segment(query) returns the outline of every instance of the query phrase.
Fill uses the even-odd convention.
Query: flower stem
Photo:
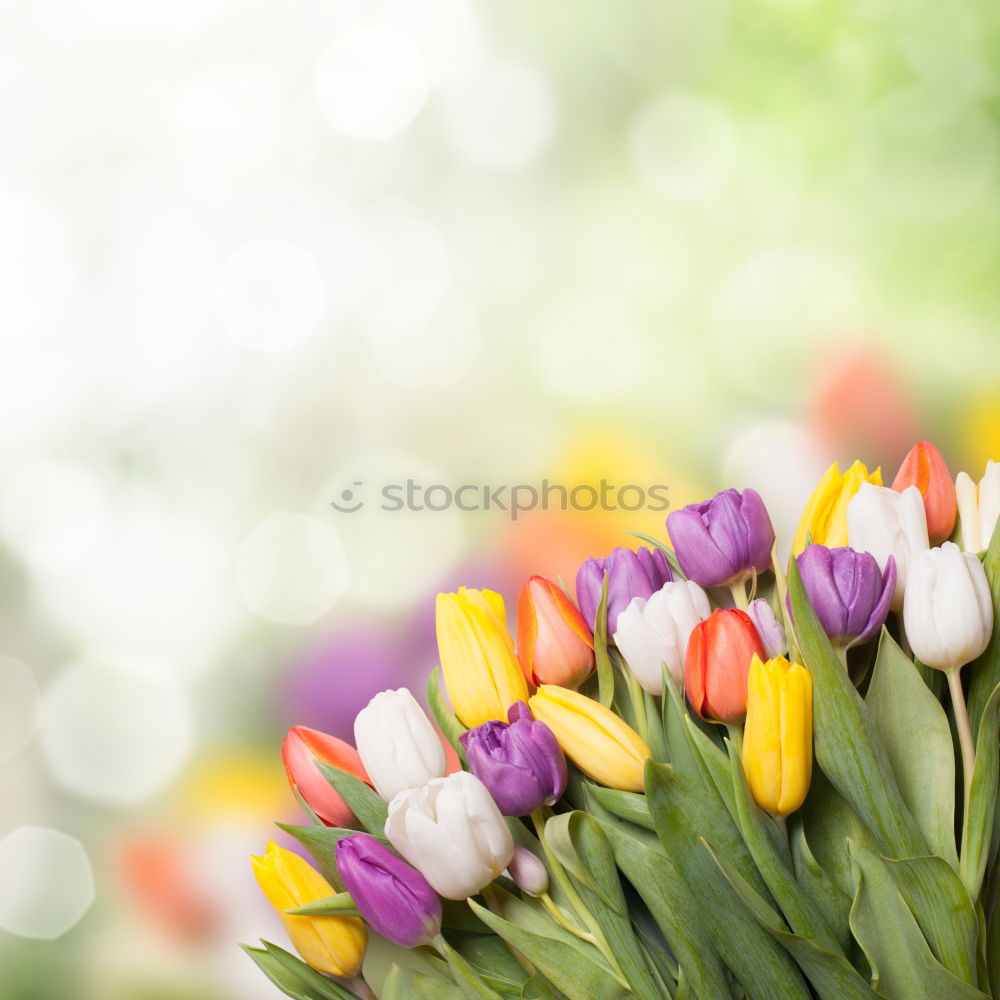
[[[352,977],[331,977],[357,996],[361,1000],[379,1000],[362,975]]]
[[[961,681],[960,667],[946,671],[962,753],[965,802],[965,815],[968,814],[971,786],[975,763],[975,751],[971,728]]]
[[[552,899],[547,892],[538,897],[547,911],[559,925],[577,937],[597,947],[597,942],[594,935],[581,929],[568,918],[564,912]]]
[[[727,724],[728,734],[732,745],[737,755],[741,758],[743,746],[743,726],[735,723]]]
[[[742,580],[729,586],[733,599],[735,607],[740,610],[746,611],[748,604],[745,582]]]

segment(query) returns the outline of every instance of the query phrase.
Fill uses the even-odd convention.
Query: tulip
[[[985,650],[992,632],[994,620],[992,597],[983,565],[974,553],[963,553],[954,543],[946,542],[939,548],[928,549],[918,555],[911,567],[903,613],[906,634],[914,653],[926,665],[950,672],[975,659]]]
[[[685,683],[688,699],[697,713],[706,720],[731,724],[741,721],[746,713],[747,675],[753,655],[764,658],[764,648],[754,623],[747,613],[736,609],[718,609],[695,627],[690,636],[685,664]]]
[[[784,627],[767,600],[763,598],[758,598],[750,602],[747,608],[747,613],[753,622],[765,651],[765,655],[769,658],[785,655],[788,650],[788,643]]]
[[[524,847],[517,846],[507,869],[507,874],[521,890],[534,897],[540,896],[547,892],[549,882],[548,873],[544,865],[536,855]]]
[[[760,807],[775,816],[786,816],[800,807],[809,789],[812,765],[812,678],[806,669],[780,656],[764,661],[754,656],[749,673],[747,711],[742,752],[743,769],[753,798]]]
[[[544,805],[551,805],[563,795],[567,780],[567,768],[564,754],[550,728],[543,723],[536,721],[524,702],[518,702],[508,711],[510,725],[496,719],[461,734],[460,741],[466,752],[469,769],[485,785],[502,813],[507,816],[525,816]]]
[[[436,608],[437,639],[442,669],[449,698],[456,714],[466,727],[472,727],[493,719],[503,718],[509,706],[528,697],[527,682],[514,650],[514,644],[507,628],[503,597],[489,590],[474,590],[462,587],[456,594],[438,594]]]
[[[383,799],[388,801],[401,791],[419,786],[446,774],[447,762],[441,739],[428,718],[408,688],[386,691],[376,695],[355,719],[354,732],[359,753],[373,785]]]
[[[695,625],[709,616],[711,609],[705,592],[694,581],[675,581],[667,583],[647,600],[635,597],[618,618],[618,628],[614,635],[615,643],[642,687],[655,696],[663,693],[662,667],[665,663],[676,684],[682,686],[684,662],[689,637]]]
[[[517,648],[522,669],[529,684],[550,683],[577,688],[594,669],[595,662],[593,636],[584,618],[559,586],[540,576],[532,576],[522,587],[518,601]]]
[[[332,895],[335,891],[324,878],[304,860],[294,853],[269,842],[265,854],[251,859],[255,876],[261,889],[277,912],[293,945],[306,963],[319,972],[338,977],[354,977],[358,972],[364,958],[367,942],[367,930],[363,922],[355,917],[325,916],[295,916],[285,912]]]
[[[875,558],[881,571],[886,571],[890,556],[895,560],[896,574],[895,588],[891,603],[892,610],[902,610],[909,567],[915,557],[930,546],[922,497],[916,487],[908,487],[900,493],[890,489],[864,483],[848,505],[848,531],[850,547],[859,552],[870,552]]]
[[[282,745],[282,757],[290,785],[298,792],[313,811],[327,826],[348,827],[357,823],[354,814],[316,765],[319,761],[370,783],[360,756],[354,748],[345,742],[321,732],[301,726],[291,727]]]
[[[634,792],[642,792],[644,763],[651,755],[649,748],[639,736],[613,712],[599,703],[577,692],[550,685],[542,685],[528,703],[533,715],[550,728],[565,753],[582,772],[607,787]]]
[[[915,444],[905,458],[892,484],[893,489],[899,492],[914,485],[922,495],[930,543],[936,545],[950,538],[955,526],[957,514],[956,489],[945,461],[940,451],[931,442],[923,441]]]
[[[775,536],[771,521],[760,495],[750,488],[741,492],[728,488],[707,501],[687,506],[670,514],[665,522],[680,566],[688,578],[705,587],[732,586],[769,567]]]
[[[583,617],[588,626],[596,629],[596,616],[601,597],[605,573],[608,578],[607,603],[607,636],[612,635],[616,629],[618,617],[634,597],[648,598],[673,577],[664,552],[658,549],[641,548],[637,551],[619,547],[606,557],[588,559],[579,568],[576,579],[576,596]]]
[[[1000,512],[1000,463],[991,460],[987,462],[985,473],[978,486],[966,472],[960,472],[956,480],[957,503],[961,521],[962,547],[969,552],[980,552],[989,547]]]
[[[412,948],[428,944],[436,938],[441,929],[442,911],[441,901],[424,877],[414,868],[403,861],[376,838],[363,832],[339,839],[335,846],[335,858],[338,871],[355,905],[365,920],[378,934],[404,948]]]
[[[848,545],[847,508],[851,499],[864,482],[882,486],[881,470],[877,467],[870,475],[861,461],[855,461],[845,474],[840,473],[838,463],[834,462],[820,480],[807,503],[799,523],[792,546],[792,553],[797,555],[804,551],[808,541],[832,547],[842,547]]]
[[[831,549],[814,543],[796,558],[805,590],[823,628],[833,644],[845,648],[868,641],[877,633],[886,620],[896,590],[896,565],[893,556],[888,556],[884,572],[870,552],[858,552],[848,547]]]
[[[499,875],[511,861],[514,844],[505,820],[483,783],[471,773],[460,771],[445,778],[435,779],[422,787],[401,792],[390,802],[385,829],[386,837],[405,859],[419,870],[438,894],[448,899],[461,900],[474,895]]]

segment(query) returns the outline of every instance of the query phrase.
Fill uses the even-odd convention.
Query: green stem
[[[727,725],[729,738],[738,756],[742,759],[743,741],[743,726],[735,723],[731,723]]]
[[[643,689],[634,674],[626,668],[625,672],[628,683],[630,698],[636,718],[638,732],[644,743],[649,744],[649,729]]]
[[[547,911],[559,925],[577,937],[597,947],[597,941],[592,934],[581,929],[568,918],[564,912],[552,899],[547,892],[538,897]]]
[[[740,581],[729,586],[734,602],[734,606],[738,609],[746,611],[748,604],[745,581]]]
[[[343,977],[337,976],[332,978],[357,996],[361,1000],[379,1000],[363,977],[359,975],[354,977]]]
[[[476,971],[446,940],[442,934],[438,935],[431,943],[451,969],[457,984],[465,996],[475,998],[479,1000],[501,1000],[500,996],[485,983]]]
[[[594,945],[606,960],[616,975],[624,980],[624,976],[598,924],[580,896],[564,868],[548,846],[544,835],[545,813],[540,808],[530,815],[553,876],[569,900],[580,920],[594,938]]]
[[[847,672],[848,666],[847,648],[840,644],[835,644],[833,647],[836,654],[841,664]]]
[[[960,675],[961,667],[946,671],[963,760],[964,796],[964,816],[968,816],[970,801],[971,786],[975,763],[975,748]]]

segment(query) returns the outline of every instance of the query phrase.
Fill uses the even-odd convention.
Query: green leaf
[[[658,762],[665,763],[669,761],[669,750],[663,725],[661,712],[654,696],[645,690],[643,694],[646,716],[647,741],[654,760]]]
[[[791,559],[789,569],[789,584],[797,643],[806,666],[812,675],[814,688],[814,740],[816,760],[834,786],[851,805],[876,838],[883,852],[895,857],[917,856],[928,853],[923,837],[908,810],[893,776],[888,757],[868,711],[835,653],[809,602],[796,561]]]
[[[636,996],[648,1000],[660,1000],[661,994],[633,931],[612,848],[601,827],[593,817],[581,810],[550,818],[545,828],[545,838],[551,849],[578,883],[585,904],[595,920],[622,974]]]
[[[277,823],[276,826],[296,839],[305,847],[322,875],[338,891],[343,891],[345,887],[336,866],[335,855],[335,844],[344,837],[356,834],[357,830],[319,826],[305,826]]]
[[[878,996],[841,953],[835,953],[825,950],[809,938],[791,933],[778,914],[754,891],[740,874],[703,839],[703,846],[758,924],[778,941],[799,965],[822,1000],[874,1000]]]
[[[645,796],[639,793],[626,792],[597,785],[591,785],[588,791],[603,807],[616,816],[627,821],[641,826],[650,831],[655,832],[655,827],[649,811]]]
[[[679,964],[679,981],[685,981],[686,995],[701,1000],[728,1000],[733,995],[728,985],[724,966],[702,918],[702,899],[692,889],[679,866],[663,849],[656,837],[630,824],[600,820],[611,845],[617,865],[642,898]],[[676,996],[682,996],[680,985]]]
[[[721,836],[732,822],[723,809],[714,819],[725,818],[725,822],[713,823],[703,811],[704,798],[691,780],[670,767],[647,761],[645,769],[647,795],[659,838],[667,855],[678,864],[701,905],[701,917],[723,958],[751,1000],[806,999],[809,995],[798,969],[787,953],[742,906],[734,891],[700,843],[699,838],[707,831]],[[723,841],[720,846],[735,868],[762,896],[767,892],[737,833],[738,846]]]
[[[771,818],[761,811],[751,797],[740,760],[731,752],[730,765],[731,781],[739,826],[746,844],[756,865],[794,934],[812,941],[821,949],[847,959],[839,940],[814,900],[797,882],[787,847],[782,851],[776,847],[775,840],[768,827],[775,827]]]
[[[990,696],[983,713],[979,730],[968,811],[963,827],[960,874],[972,898],[978,898],[990,853],[1000,776],[1000,684]]]
[[[536,974],[527,981],[522,988],[520,996],[522,1000],[564,1000],[564,996],[543,977]]]
[[[668,670],[664,670],[664,694],[662,699],[663,725],[668,747],[669,761],[676,770],[698,780],[702,780],[702,767],[690,742],[686,721],[688,717],[684,700],[684,694],[678,688]]]
[[[440,686],[440,667],[435,667],[428,679],[426,687],[426,695],[429,707],[438,725],[448,742],[455,750],[463,764],[466,762],[465,751],[460,742],[459,738],[467,729],[450,710],[445,703]]]
[[[300,806],[313,823],[316,826],[324,825],[315,812],[306,800],[296,785],[293,785],[293,792]]]
[[[469,1000],[502,1000],[499,994],[489,986],[461,954],[454,949],[442,935],[435,940],[435,946],[443,955],[454,978],[456,983],[464,996]]]
[[[993,691],[1000,683],[1000,518],[998,520],[983,562],[992,597],[994,613],[994,627],[988,646],[979,658],[966,667],[970,674],[968,709],[973,734],[978,736],[980,724]]]
[[[851,912],[851,927],[872,968],[874,986],[890,1000],[987,1000],[986,994],[951,974],[933,955],[914,916],[901,895],[886,863],[863,848],[852,843],[849,848],[855,875],[856,890]]]
[[[986,954],[991,992],[994,997],[1000,997],[1000,910],[995,910],[989,923],[986,938]]]
[[[525,969],[512,954],[502,939],[490,933],[488,928],[477,918],[463,901],[463,907],[480,929],[477,933],[449,933],[447,937],[449,942],[484,978],[503,992],[520,994],[522,987],[529,977]]]
[[[470,899],[469,904],[479,918],[527,959],[570,1000],[625,1000],[632,995],[628,989],[597,956],[597,952],[591,949],[589,954],[561,940],[559,936],[540,933],[500,917]]]
[[[324,1000],[357,1000],[356,996],[338,983],[314,970],[296,956],[281,948],[266,941],[262,941],[270,958],[284,967],[286,971],[296,976],[316,995]]]
[[[896,886],[938,961],[958,977],[973,985],[977,983],[976,954],[979,931],[978,920],[975,909],[966,889],[954,869],[942,857],[927,857],[884,861],[894,879]]]
[[[380,837],[384,835],[384,829],[387,816],[387,805],[371,787],[353,775],[317,760],[317,766],[321,772],[340,795],[367,831]]]
[[[386,977],[381,993],[381,1000],[463,1000],[462,991],[453,983],[439,976],[426,974],[393,962]]]
[[[605,571],[602,583],[601,598],[597,609],[593,635],[596,667],[599,688],[598,693],[598,701],[607,708],[611,707],[614,696],[614,675],[608,648],[607,623],[607,609],[608,575]]]
[[[344,891],[306,904],[298,908],[285,911],[290,915],[309,916],[360,916],[352,898],[348,892]]]
[[[926,686],[912,662],[883,627],[874,669],[865,700],[876,730],[888,756],[903,799],[931,850],[957,869],[958,861],[955,839],[955,758],[949,722],[940,703]]]
[[[849,915],[851,899],[821,866],[811,851],[800,814],[790,818],[788,825],[789,841],[796,878],[805,891],[810,895],[824,914],[844,953],[849,955],[850,940]],[[849,860],[847,856],[845,842],[843,852],[849,875]]]
[[[286,995],[296,1000],[325,1000],[323,995],[310,989],[302,979],[273,956],[266,949],[256,948],[241,944],[242,949],[255,963],[273,984]]]

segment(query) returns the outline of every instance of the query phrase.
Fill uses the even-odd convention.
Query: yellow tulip
[[[842,547],[848,545],[847,519],[847,505],[865,481],[878,486],[882,485],[881,468],[876,468],[870,475],[864,463],[856,460],[844,474],[840,473],[838,463],[834,462],[827,470],[814,490],[805,507],[794,538],[792,552],[796,556],[806,549],[807,536],[811,536],[811,541],[829,547]]]
[[[360,970],[367,946],[367,927],[356,917],[325,916],[313,917],[289,915],[286,911],[334,894],[334,889],[311,865],[294,853],[278,846],[273,841],[268,843],[264,856],[251,857],[255,877],[262,890],[281,918],[289,938],[305,962],[317,971],[334,976],[353,977]]]
[[[565,753],[581,771],[601,784],[611,788],[635,792],[642,792],[644,763],[652,754],[640,736],[610,710],[598,702],[575,691],[552,685],[542,685],[528,703],[534,716],[550,728]]]
[[[753,798],[761,808],[776,816],[786,816],[800,807],[809,789],[812,765],[812,678],[805,668],[780,656],[763,662],[755,655],[751,664],[748,681],[748,701],[742,753],[743,768]]]
[[[513,640],[507,628],[503,597],[489,590],[475,590],[462,587],[457,593],[438,593],[436,605],[436,629],[440,661],[449,698],[457,716],[467,727],[471,728],[491,720],[505,720],[508,707],[518,701],[526,701],[528,697],[527,681],[515,652]]]

